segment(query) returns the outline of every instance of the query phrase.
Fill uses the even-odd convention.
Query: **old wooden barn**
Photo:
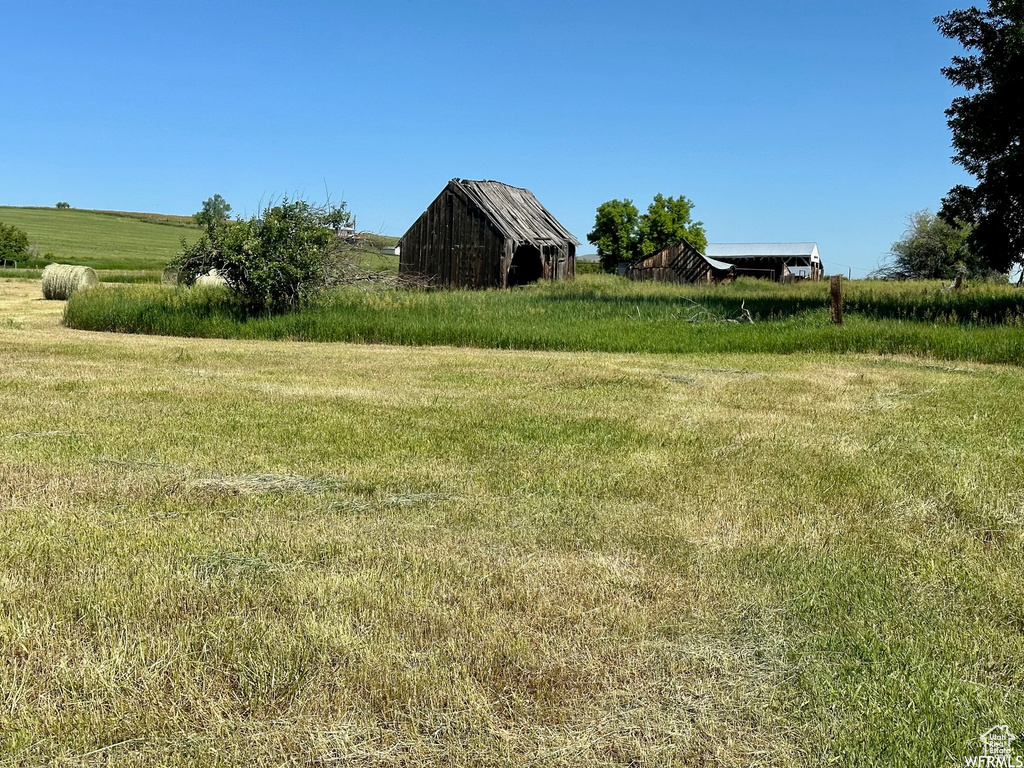
[[[494,181],[477,181],[453,179],[400,239],[400,275],[424,280],[436,286],[474,288],[509,287],[531,283],[541,279],[571,279],[575,274],[576,239],[540,203],[531,191]]]
[[[683,239],[664,248],[648,256],[636,258],[625,265],[624,274],[631,280],[684,283],[717,283],[732,277],[732,265],[709,258],[703,254],[687,241]]]

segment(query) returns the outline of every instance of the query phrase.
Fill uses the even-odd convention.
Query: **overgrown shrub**
[[[215,220],[193,246],[182,241],[183,250],[168,267],[178,268],[181,282],[190,285],[211,270],[216,270],[247,310],[255,312],[281,312],[296,308],[308,302],[324,288],[334,283],[341,268],[341,241],[335,236],[335,229],[350,222],[351,216],[343,202],[340,206],[317,206],[303,200],[285,200],[265,208],[261,216],[239,221]]]

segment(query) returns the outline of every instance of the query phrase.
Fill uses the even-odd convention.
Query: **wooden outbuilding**
[[[732,265],[709,258],[703,254],[686,240],[682,239],[648,256],[636,258],[626,264],[624,273],[630,280],[684,283],[717,283],[731,278],[733,273]]]
[[[575,275],[576,239],[541,205],[532,192],[495,181],[452,179],[399,241],[401,275],[441,287],[502,288],[531,283],[541,279],[572,279]]]

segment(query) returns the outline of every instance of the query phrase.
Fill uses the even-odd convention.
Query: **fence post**
[[[830,280],[831,314],[833,324],[840,325],[843,323],[843,307],[842,284],[843,279],[841,275],[833,275]]]

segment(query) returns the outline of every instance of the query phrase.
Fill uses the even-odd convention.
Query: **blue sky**
[[[505,2],[302,2],[106,3],[7,3],[0,32],[0,86],[4,95],[0,135],[0,205],[49,205],[64,199],[75,207],[191,214],[214,192],[225,196],[236,213],[253,213],[262,201],[285,194],[346,199],[361,227],[400,236],[451,177],[489,178],[528,188],[583,242],[600,202],[628,197],[643,209],[656,193],[689,196],[712,242],[817,241],[827,269],[862,275],[882,259],[914,210],[937,207],[946,190],[967,178],[950,160],[950,137],[943,112],[956,93],[938,71],[959,48],[937,34],[931,18],[952,9],[951,0],[716,2]]]

